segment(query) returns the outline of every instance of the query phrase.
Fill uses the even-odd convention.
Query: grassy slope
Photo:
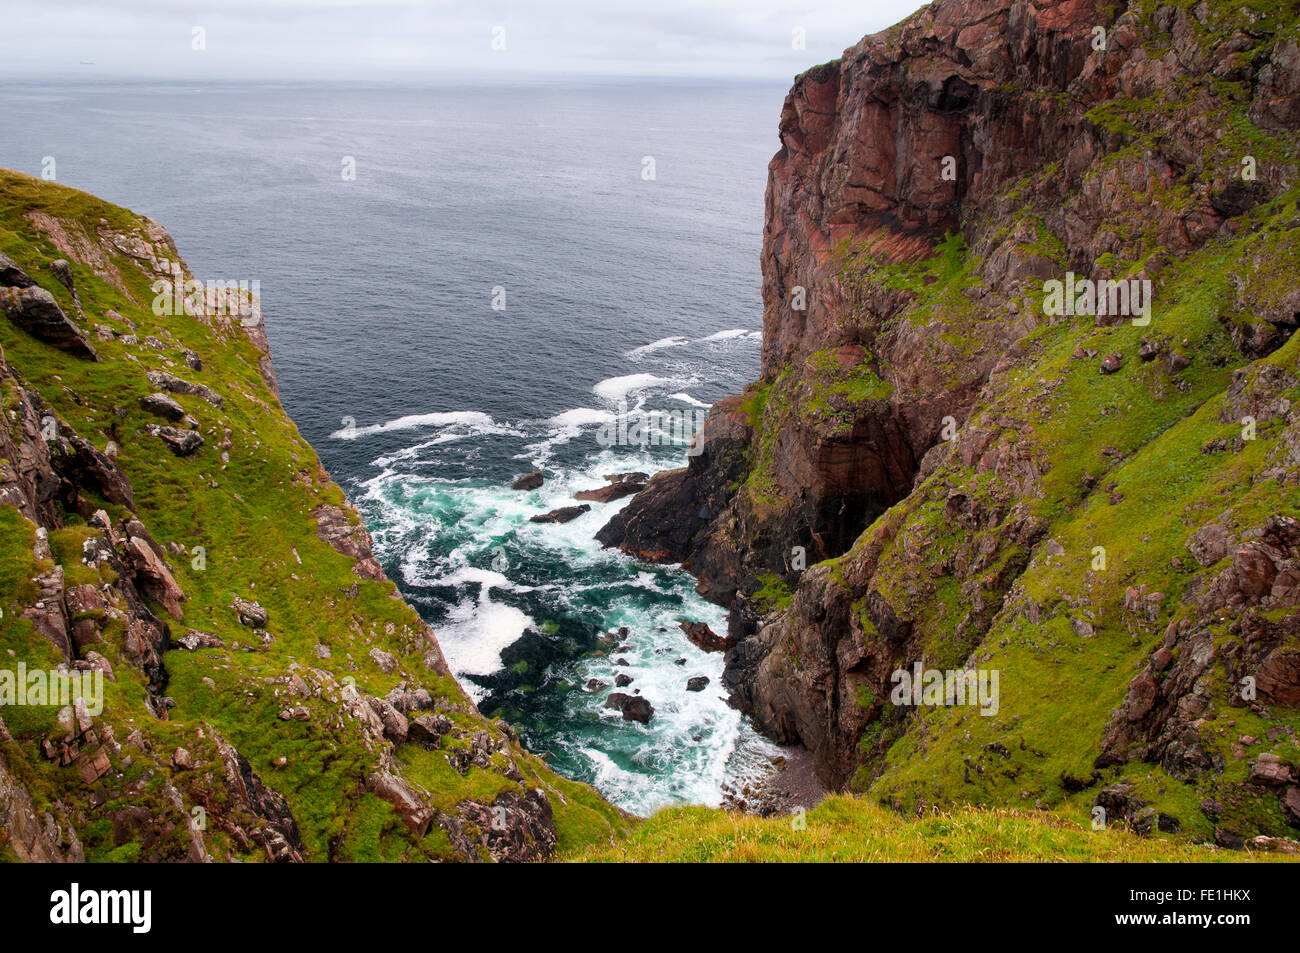
[[[1176,267],[1166,281],[1160,314],[1151,328],[1044,327],[1032,337],[1037,358],[1020,369],[995,405],[972,420],[977,425],[1008,415],[1021,423],[1009,437],[1047,456],[1043,498],[1034,507],[1066,554],[1056,559],[1035,559],[1019,579],[974,660],[1002,672],[1002,712],[993,719],[950,710],[928,710],[889,753],[887,766],[873,792],[901,806],[958,801],[1005,804],[1030,799],[1069,803],[1086,818],[1094,791],[1070,795],[1062,781],[1090,777],[1104,725],[1137,668],[1159,643],[1167,623],[1181,611],[1177,598],[1199,568],[1183,545],[1194,528],[1226,511],[1240,529],[1259,525],[1268,513],[1300,515],[1300,499],[1292,488],[1252,479],[1278,451],[1278,425],[1262,425],[1239,452],[1202,452],[1201,448],[1220,438],[1231,442],[1242,426],[1218,420],[1232,368],[1246,364],[1226,337],[1221,320],[1227,298],[1226,285],[1254,244],[1273,242],[1272,266],[1281,272],[1296,267],[1295,253],[1282,254],[1282,245],[1295,237],[1296,198],[1293,193],[1259,215],[1275,229],[1206,249]],[[944,484],[979,483],[972,469],[953,464],[941,469],[907,502],[912,513],[881,516],[902,528],[881,563],[907,534],[935,533],[938,542],[924,557],[937,567],[952,550],[961,532],[942,526]],[[1207,794],[1166,778],[1157,767],[1142,764],[1122,772],[1143,794],[1169,806],[1200,837],[1213,834],[1194,806]],[[1144,365],[1134,359],[1139,337],[1163,338],[1194,361],[1183,390],[1172,387],[1159,361]],[[1226,751],[1238,734],[1263,735],[1261,720],[1249,710],[1224,707],[1202,733],[1211,748]],[[956,610],[926,618],[933,658],[959,664],[970,648],[952,644],[953,626],[967,608],[958,598]],[[1125,590],[1145,583],[1148,591],[1169,594],[1155,621],[1136,623],[1122,611]],[[1096,361],[1070,357],[1077,343],[1102,353],[1120,351],[1128,356],[1124,370],[1107,378],[1097,374]],[[964,758],[986,761],[986,745],[1005,743],[1010,757],[971,783],[963,777]],[[1248,806],[1263,827],[1286,833],[1273,798]],[[1300,339],[1294,338],[1265,362],[1295,368]],[[1270,723],[1300,727],[1300,714],[1276,708]],[[1088,619],[1095,633],[1083,639],[1068,626],[1071,617]],[[1106,548],[1106,570],[1091,569],[1095,546]],[[1024,615],[1029,602],[1038,605],[1043,625],[1032,625]],[[1245,761],[1230,758],[1229,780],[1244,777]],[[1273,750],[1287,760],[1299,753],[1285,739]]]
[[[108,649],[119,682],[110,686],[107,719],[124,739],[134,725],[146,724],[157,746],[184,745],[202,759],[206,746],[196,733],[209,724],[233,743],[270,785],[285,795],[301,827],[309,857],[323,860],[333,839],[338,857],[358,860],[444,854],[445,843],[412,844],[387,803],[359,790],[372,759],[355,731],[326,716],[331,707],[310,699],[311,722],[281,721],[276,715],[285,702],[271,680],[283,678],[294,663],[354,679],[362,691],[381,697],[410,671],[444,703],[464,730],[498,730],[470,708],[453,679],[422,670],[419,618],[388,582],[360,581],[358,597],[348,598],[352,562],[317,538],[312,509],[344,499],[258,372],[258,352],[241,334],[226,336],[187,316],[155,317],[148,279],[126,255],[111,257],[130,296],[74,260],[72,266],[86,319],[80,323],[71,295],[52,277],[46,263],[63,255],[38,233],[24,214],[36,210],[84,227],[91,237],[103,221],[119,232],[138,229],[143,219],[82,192],[0,170],[0,250],[19,263],[93,339],[94,323],[129,330],[104,314],[111,309],[138,325],[137,337],[158,336],[167,346],[161,354],[142,346],[94,340],[103,363],[77,361],[0,320],[0,343],[8,360],[70,426],[102,449],[116,427],[120,466],[132,482],[138,511],[155,539],[206,550],[206,569],[196,570],[188,557],[170,560],[186,596],[183,624],[172,623],[174,637],[190,627],[221,636],[229,650],[167,653],[168,694],[177,701],[169,722],[151,723],[142,706],[143,686],[127,661]],[[192,458],[177,459],[140,428],[157,421],[139,408],[138,398],[152,392],[145,369],[164,369],[215,388],[226,400],[222,411],[193,396],[174,396],[201,423],[205,444]],[[30,545],[15,543],[31,533],[13,509],[0,508],[4,541],[0,556],[0,643],[31,663],[51,661],[47,645],[10,609],[30,600]],[[554,800],[561,845],[608,837],[623,825],[619,813],[588,788],[558,779],[535,758],[522,758],[527,784],[564,793]],[[490,797],[521,785],[477,768],[462,779],[440,755],[408,745],[399,755],[409,762],[409,774],[446,811],[467,795]],[[25,767],[39,802],[83,800],[88,793],[74,771],[57,769],[35,757],[25,717],[53,724],[53,711],[15,709],[4,714],[17,739],[5,754]],[[229,608],[235,596],[257,600],[270,611],[273,642],[265,652],[232,650],[255,641]],[[74,517],[50,540],[73,584],[99,581],[76,557],[89,530]],[[88,857],[107,860],[119,849],[105,823],[94,821],[85,839]],[[396,653],[403,669],[386,676],[367,658],[371,647]],[[192,373],[178,357],[185,347],[200,354],[204,370]],[[229,466],[220,463],[218,444],[226,427],[232,432]],[[317,644],[331,646],[331,659],[316,658]],[[102,504],[115,520],[125,510]]]
[[[761,818],[700,808],[666,809],[640,826],[630,838],[611,847],[593,847],[564,856],[571,862],[1076,862],[1223,862],[1251,860],[1279,861],[1282,855],[1233,852],[1197,846],[1167,837],[1148,839],[1117,830],[1092,831],[1053,814],[997,809],[969,808],[910,820],[858,797],[838,796],[829,798],[805,816],[802,830],[791,817]]]
[[[900,807],[959,802],[1002,804],[1041,800],[1087,816],[1095,788],[1071,795],[1068,782],[1090,777],[1103,727],[1134,673],[1159,643],[1167,623],[1187,611],[1178,601],[1199,568],[1184,545],[1194,530],[1224,513],[1239,532],[1259,526],[1268,514],[1300,515],[1300,494],[1287,485],[1255,477],[1280,462],[1279,421],[1259,425],[1257,437],[1237,450],[1202,451],[1218,439],[1230,445],[1242,430],[1240,420],[1219,420],[1232,372],[1249,364],[1233,343],[1233,333],[1258,319],[1234,306],[1238,288],[1247,288],[1247,300],[1272,301],[1300,275],[1300,189],[1293,189],[1240,218],[1236,236],[1217,240],[1160,273],[1151,325],[1102,327],[1080,318],[1042,326],[1027,339],[1028,356],[970,420],[1044,461],[1043,495],[1033,509],[1067,553],[1057,560],[1035,559],[1020,577],[973,660],[1002,672],[1002,714],[989,720],[950,710],[926,711],[893,747],[871,792]],[[1261,131],[1246,116],[1249,88],[1216,80],[1210,127],[1225,129],[1205,165],[1231,182],[1243,155],[1295,169],[1296,142]],[[992,504],[985,479],[951,461],[894,511],[886,514],[862,538],[889,524],[893,538],[881,565],[909,532],[938,541],[923,557],[936,568],[958,543],[961,532],[943,525],[943,487],[964,484]],[[1129,157],[1160,148],[1161,128],[1191,103],[1202,80],[1186,80],[1148,100],[1116,102],[1090,116],[1097,125],[1122,121],[1128,143],[1107,158],[1102,168],[1122,168]],[[1191,786],[1169,778],[1155,765],[1132,764],[1104,779],[1134,781],[1139,794],[1179,817],[1192,835],[1208,839],[1213,829],[1196,805],[1219,792],[1213,780]],[[1200,733],[1206,748],[1228,756],[1224,784],[1243,780],[1247,761],[1229,750],[1239,734],[1262,737],[1267,727],[1300,728],[1300,713],[1274,707],[1266,721],[1247,709],[1220,707]],[[959,597],[909,598],[902,574],[891,597],[915,605],[929,633],[933,664],[961,663],[974,646],[953,641],[954,624],[970,607]],[[1287,831],[1274,797],[1229,801],[1228,819],[1284,836]],[[1135,260],[1100,262],[1117,275],[1134,274],[1151,255],[1159,255],[1141,217],[1107,225],[1130,230]],[[1125,590],[1141,586],[1168,595],[1155,620],[1138,623],[1122,611]],[[910,317],[919,323],[940,315],[959,336],[965,318],[938,293],[922,296]],[[1239,3],[1217,3],[1202,37],[1208,43],[1230,35]],[[1126,356],[1120,373],[1098,375],[1096,359],[1073,358],[1077,347]],[[1295,372],[1300,338],[1295,337],[1262,361]],[[1171,209],[1188,204],[1187,187],[1174,187],[1151,197]],[[1171,349],[1192,360],[1189,369],[1172,381],[1163,364]],[[1141,339],[1161,341],[1164,350],[1150,365],[1135,358]],[[1043,243],[1024,252],[1059,258],[1060,242],[1047,231]],[[1300,752],[1285,736],[1267,749],[1293,761]],[[1089,620],[1095,635],[1080,639],[1067,623],[1076,616]],[[1020,185],[1030,195],[1057,170],[1048,167]],[[1006,743],[1010,756],[991,767],[987,745]],[[990,767],[969,781],[962,770],[966,758]],[[1091,570],[1095,546],[1106,547],[1107,569]],[[1043,626],[1031,625],[1023,612],[1031,602],[1039,607]],[[1226,700],[1232,692],[1219,671],[1214,697]],[[1296,35],[1297,25],[1286,20],[1280,35]],[[1280,15],[1278,4],[1246,4]],[[1031,554],[999,552],[1002,559],[1027,559]],[[943,254],[928,266],[942,275]],[[1285,393],[1300,400],[1300,387]]]

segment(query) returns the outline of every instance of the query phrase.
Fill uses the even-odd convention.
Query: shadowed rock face
[[[0,287],[28,288],[34,285],[32,279],[11,259],[0,253]]]
[[[0,288],[0,309],[3,309],[11,322],[32,336],[72,355],[90,360],[98,360],[98,355],[80,331],[66,316],[51,293],[37,286],[17,288]]]
[[[1049,481],[1071,461],[1033,429],[1039,419],[1086,434],[1056,390],[1060,369],[1035,366],[1041,355],[1043,281],[1073,273],[1100,279],[1123,276],[1155,282],[1185,259],[1249,231],[1253,212],[1295,186],[1295,161],[1265,162],[1251,181],[1240,176],[1241,152],[1224,139],[1223,100],[1208,77],[1239,85],[1237,122],[1276,132],[1293,148],[1299,126],[1300,46],[1258,16],[1216,6],[1117,8],[1090,1],[943,0],[797,78],[779,117],[781,148],[770,163],[762,255],[764,340],[760,381],[711,408],[698,455],[683,469],[661,473],[599,532],[598,539],[645,559],[681,562],[698,577],[700,592],[731,609],[726,681],[736,704],[776,739],[807,745],[823,782],[869,784],[886,766],[886,751],[912,722],[887,704],[892,670],[943,650],[956,664],[982,654],[1009,601],[1024,604],[1023,574],[1065,553],[1050,532]],[[1163,765],[1174,778],[1214,776],[1223,763],[1188,739],[1204,710],[1195,699],[1216,664],[1253,678],[1271,705],[1291,706],[1299,695],[1294,639],[1275,580],[1292,580],[1295,554],[1282,545],[1283,528],[1254,518],[1233,537],[1210,531],[1195,546],[1214,555],[1190,590],[1161,657],[1136,678],[1124,706],[1090,738],[1102,770],[1140,759]],[[1249,416],[1286,429],[1268,467],[1245,481],[1277,480],[1278,506],[1300,481],[1292,377],[1266,362],[1300,328],[1300,303],[1292,284],[1268,277],[1294,268],[1294,243],[1283,266],[1265,251],[1244,253],[1218,312],[1230,344],[1206,360],[1155,321],[1146,337],[1116,346],[1092,334],[1128,321],[1102,317],[1081,328],[1072,358],[1097,390],[1144,375],[1155,404],[1228,366],[1239,367],[1222,398],[1225,426]],[[1148,626],[1177,599],[1130,579],[1117,592],[1125,627]],[[1073,637],[1092,638],[1116,622],[1087,607],[1098,595],[1064,590]],[[1227,661],[1204,647],[1209,617],[1245,613],[1233,636],[1249,643]],[[1090,475],[1081,492],[1120,507],[1125,496]],[[789,588],[787,603],[775,606],[760,593],[774,578]],[[1034,626],[1046,626],[1052,614],[1032,599],[1022,611]],[[1216,517],[1193,508],[1184,520],[1192,535]],[[972,754],[962,784],[978,784],[984,768]],[[1100,473],[1133,451],[1103,450]],[[1241,450],[1227,438],[1191,454]]]

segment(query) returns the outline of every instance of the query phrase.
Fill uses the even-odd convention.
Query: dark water
[[[722,612],[698,599],[686,575],[600,550],[591,536],[621,503],[602,504],[565,526],[532,524],[527,516],[572,502],[571,492],[600,485],[605,473],[682,465],[685,446],[602,446],[595,436],[619,409],[690,414],[757,376],[760,318],[759,263],[765,177],[784,88],[766,85],[621,82],[442,88],[263,85],[6,85],[0,92],[0,164],[39,175],[43,156],[55,157],[58,179],[162,221],[201,279],[258,280],[285,405],[332,473],[364,510],[388,572],[434,626],[457,674],[486,712],[506,717],[564,773],[595,783],[630,810],[645,811],[670,802],[716,802],[721,783],[760,757],[766,747],[720,697],[721,660],[690,647],[676,625],[684,617],[722,625]],[[611,683],[622,670],[657,709],[649,727],[624,722],[582,688],[590,677]],[[510,479],[536,466],[548,475],[540,491],[508,490]],[[620,626],[629,628],[621,653],[598,637]],[[705,692],[687,693],[684,681],[700,673],[713,680]],[[345,156],[355,159],[355,181],[342,176]],[[653,157],[655,179],[644,179],[645,157]]]

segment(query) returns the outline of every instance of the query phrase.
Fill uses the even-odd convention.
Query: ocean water
[[[602,486],[604,474],[681,466],[688,459],[682,441],[607,446],[597,437],[616,415],[692,414],[757,376],[761,319],[759,263],[766,165],[774,150],[784,88],[771,84],[549,80],[519,85],[397,86],[93,83],[6,83],[0,90],[0,164],[37,174],[50,156],[58,179],[162,221],[199,278],[258,281],[284,404],[332,474],[363,509],[385,569],[434,628],[457,676],[486,713],[505,718],[563,774],[593,783],[623,807],[642,814],[673,803],[718,803],[726,780],[747,775],[772,750],[721,696],[721,657],[696,651],[677,626],[685,618],[724,627],[723,611],[696,596],[691,578],[676,568],[645,565],[598,546],[593,534],[624,501],[598,505],[569,524],[533,524],[527,517],[573,502],[572,492]],[[602,706],[619,671],[656,707],[649,726],[628,722]],[[548,478],[538,491],[513,491],[509,482],[536,467]],[[684,690],[695,674],[711,679],[702,693]],[[594,677],[611,687],[586,691]]]

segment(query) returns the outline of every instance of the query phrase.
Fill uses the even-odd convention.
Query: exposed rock
[[[452,730],[452,723],[446,716],[421,714],[410,718],[407,727],[407,736],[410,741],[432,749],[436,749],[441,746],[442,736]]]
[[[322,504],[311,513],[317,522],[317,535],[338,552],[355,560],[353,572],[362,579],[378,581],[387,579],[382,568],[373,554],[373,541],[359,513],[349,505],[347,509],[330,504]]]
[[[542,472],[534,470],[518,478],[512,483],[512,489],[524,491],[536,489],[542,486],[544,482],[544,476]]]
[[[1201,528],[1187,540],[1186,546],[1200,565],[1209,566],[1221,561],[1227,554],[1229,538],[1226,528],[1218,523],[1211,523]]]
[[[1157,341],[1152,341],[1148,339],[1143,339],[1140,343],[1138,350],[1139,359],[1144,363],[1152,361],[1158,356],[1161,351],[1161,344]]]
[[[1300,843],[1283,838],[1276,838],[1263,835],[1259,835],[1248,839],[1245,843],[1246,849],[1263,852],[1272,852],[1288,854],[1300,854]]]
[[[619,711],[625,721],[638,721],[644,724],[648,724],[654,714],[654,708],[648,700],[640,696],[634,696],[616,692],[607,697],[604,707]]]
[[[560,524],[569,522],[589,511],[591,507],[586,504],[576,506],[569,506],[557,508],[544,514],[540,514],[530,517],[530,523]]]
[[[68,632],[67,620],[64,609],[64,571],[62,566],[56,566],[51,570],[39,575],[32,580],[36,588],[37,599],[22,611],[22,617],[28,619],[36,631],[54,645],[61,653],[66,662],[72,659],[72,647]]]
[[[209,648],[224,648],[224,643],[218,636],[192,629],[188,629],[185,634],[175,640],[177,645],[186,650],[192,652]]]
[[[220,737],[213,736],[225,771],[226,790],[231,802],[225,814],[233,814],[237,810],[246,814],[252,821],[245,828],[234,831],[237,837],[250,840],[261,846],[271,862],[302,862],[304,850],[297,823],[282,795],[268,787],[252,769],[246,759]]]
[[[180,421],[186,413],[179,403],[160,392],[140,398],[139,404],[143,410],[172,422]]]
[[[181,602],[185,601],[185,595],[175,580],[161,556],[147,540],[136,536],[131,536],[125,541],[126,559],[130,561],[136,582],[145,593],[160,603],[174,619],[180,620],[182,616]]]
[[[112,767],[110,759],[104,749],[100,746],[97,750],[84,752],[76,759],[75,766],[83,782],[88,785],[93,783],[108,773]]]
[[[696,495],[697,483],[693,474],[686,468],[656,474],[630,504],[614,516],[595,536],[604,546],[617,546],[640,558],[658,562],[680,562],[686,558],[695,534],[706,525],[705,519],[697,515]]]
[[[253,629],[262,629],[269,623],[269,612],[256,602],[239,599],[235,599],[232,607],[240,624]]]
[[[80,845],[74,840],[75,849],[63,847],[64,833],[57,824],[46,823],[47,814],[42,818],[25,787],[10,773],[9,766],[4,757],[0,754],[0,829],[5,831],[7,843],[19,860],[41,863],[81,862]]]
[[[731,636],[723,637],[714,634],[706,623],[691,621],[681,621],[680,626],[692,643],[705,652],[712,652],[725,651],[733,647],[735,642]]]
[[[459,806],[458,815],[481,832],[481,842],[488,855],[496,862],[526,862],[546,859],[553,853],[557,840],[550,802],[541,790],[531,789],[522,793],[507,791],[499,795],[489,804],[466,802]],[[452,828],[454,841],[466,829],[443,818],[443,824]]]
[[[49,268],[59,282],[72,294],[76,297],[75,279],[69,262],[65,259],[54,259],[49,264]]]
[[[108,659],[101,654],[92,650],[86,650],[83,658],[74,662],[73,667],[79,671],[88,672],[100,672],[106,681],[116,682],[114,670]]]
[[[150,384],[160,390],[173,393],[196,396],[220,409],[225,407],[223,398],[210,388],[205,385],[186,381],[167,372],[159,371],[152,371],[147,374]]]
[[[1284,791],[1281,801],[1284,817],[1289,826],[1300,828],[1300,787],[1291,786]]]
[[[55,454],[53,461],[56,469],[70,484],[96,492],[108,501],[131,509],[135,508],[133,489],[128,479],[108,455],[99,451],[87,440],[71,432],[65,427],[67,445],[73,452]]]
[[[52,295],[40,286],[32,285],[25,287],[0,288],[0,307],[12,323],[32,336],[73,356],[93,361],[99,361],[98,354],[82,333],[66,316]]]
[[[611,502],[637,493],[644,488],[645,484],[621,480],[596,489],[580,491],[574,494],[574,499],[602,503]]]
[[[407,741],[410,730],[410,725],[407,718],[392,704],[386,700],[367,696],[365,700],[380,719],[383,725],[383,734],[395,744],[402,744]]]
[[[145,396],[121,384],[145,358],[202,373],[201,346],[218,372],[245,336],[264,352],[264,333],[238,316],[199,309],[188,322],[151,323],[136,275],[190,278],[164,231],[151,223],[108,208],[98,222],[39,210],[10,212],[10,235],[21,244],[35,232],[68,259],[51,266],[53,296],[35,295],[38,304],[66,303],[63,289],[101,308],[106,295],[123,303],[95,328],[121,367],[82,373],[69,358],[29,341],[19,351],[46,354],[45,365],[17,368],[0,349],[0,509],[7,509],[37,566],[23,570],[3,619],[21,618],[41,658],[54,646],[60,671],[100,674],[121,686],[93,719],[83,702],[57,712],[55,731],[0,728],[0,851],[22,860],[83,862],[78,834],[94,821],[96,842],[109,848],[132,844],[141,862],[246,860],[251,852],[273,860],[302,860],[305,851],[288,805],[214,729],[234,717],[243,732],[267,733],[265,762],[273,773],[303,765],[302,739],[342,753],[366,750],[364,786],[388,795],[403,822],[422,837],[436,824],[448,835],[424,843],[387,827],[376,836],[410,858],[537,860],[552,854],[557,837],[550,810],[552,774],[536,761],[522,772],[517,739],[505,724],[484,719],[454,684],[432,632],[412,612],[375,613],[355,582],[344,616],[286,621],[284,632],[266,633],[269,614],[250,599],[235,599],[232,609],[253,636],[234,640],[223,629],[168,628],[183,608],[208,620],[227,584],[216,580],[187,603],[167,560],[188,559],[193,544],[215,545],[219,575],[237,563],[255,571],[256,590],[280,599],[285,576],[325,604],[338,605],[337,586],[315,581],[292,545],[259,549],[262,539],[288,541],[301,527],[300,500],[336,498],[337,491],[312,454],[303,457],[290,421],[280,413],[265,353],[257,362],[269,389],[243,378],[228,398],[272,429],[248,431],[236,447],[220,394],[158,369]],[[203,440],[186,398],[208,401],[202,435],[215,434],[224,464],[238,451],[241,465],[269,467],[286,489],[286,510],[210,541],[208,503],[248,513],[250,486],[201,466],[165,465],[157,439]],[[353,560],[357,574],[383,579],[363,524],[343,505],[314,512],[320,537]],[[178,718],[163,658],[198,669],[199,698],[228,694],[236,705],[220,717]],[[440,783],[438,804],[409,777],[395,750],[404,743],[420,744],[455,772]],[[395,674],[400,655],[404,681],[381,698],[365,699],[345,675],[373,663]],[[356,791],[333,806],[344,825],[311,859],[328,860],[355,843],[348,833],[359,812]],[[0,258],[5,301],[35,286],[11,260]],[[149,473],[164,476],[137,505],[127,473]],[[472,794],[487,775],[516,787],[489,802]],[[63,207],[64,187],[32,181],[31,193]],[[311,800],[321,782],[294,777],[295,789]],[[132,409],[137,400],[156,423],[140,425]],[[27,791],[59,791],[36,808]],[[144,523],[166,527],[170,538],[154,538]],[[242,700],[256,697],[272,702],[249,707]],[[27,382],[39,378],[48,401]],[[50,251],[31,245],[32,261]],[[5,757],[24,762],[10,774]],[[174,644],[190,661],[167,654]]]
[[[35,283],[12,259],[0,253],[0,286],[18,288],[31,288]]]
[[[1299,117],[1284,93],[1300,88],[1300,59],[1262,18],[1224,43],[1212,38],[1226,13],[1213,8],[1105,11],[1085,3],[938,2],[797,77],[781,113],[779,150],[770,164],[762,255],[764,328],[761,378],[744,393],[715,403],[687,468],[657,474],[596,536],[648,561],[680,562],[699,579],[699,593],[729,609],[725,682],[735,704],[776,740],[806,745],[820,780],[832,788],[886,775],[904,810],[932,801],[908,768],[924,754],[890,761],[890,743],[908,730],[922,753],[929,737],[885,704],[891,671],[949,644],[976,659],[998,655],[1017,616],[1035,633],[1059,619],[1082,639],[1128,630],[1144,656],[1106,730],[1097,769],[1141,758],[1190,783],[1223,770],[1224,751],[1197,727],[1197,717],[1227,701],[1210,684],[1211,666],[1266,687],[1270,706],[1289,700],[1296,625],[1282,620],[1300,576],[1286,533],[1234,525],[1197,535],[1215,515],[1182,501],[1179,512],[1204,577],[1177,564],[1177,589],[1148,582],[1134,564],[1119,589],[1096,568],[1073,588],[1051,578],[1048,596],[1027,595],[1050,571],[1019,585],[1028,567],[1052,571],[1085,555],[1043,540],[1044,477],[1061,459],[1043,433],[1068,419],[1063,380],[1089,370],[1102,409],[1085,427],[1128,412],[1123,388],[1147,388],[1152,402],[1205,386],[1200,345],[1157,322],[1137,348],[1141,365],[1123,369],[1119,315],[1067,319],[1080,370],[1035,367],[1041,353],[1038,290],[1068,269],[1111,278],[1106,261],[1138,261],[1161,295],[1161,273],[1209,243],[1257,226],[1243,211],[1276,197],[1294,177],[1294,163],[1247,186],[1227,169],[1241,158],[1219,143],[1221,103],[1205,76],[1235,75],[1252,114],[1295,131]],[[1220,321],[1246,356],[1275,348],[1294,333],[1300,311],[1264,257],[1293,254],[1282,228],[1260,242],[1259,260],[1236,263]],[[1280,361],[1234,378],[1220,416],[1223,423],[1294,419]],[[877,274],[906,274],[938,253],[944,234],[961,234],[970,281],[942,302],[924,289],[942,276],[932,269],[907,289]],[[1105,473],[1139,454],[1129,445],[1105,449],[1081,479],[1095,505],[1135,509]],[[1293,489],[1300,460],[1300,430],[1269,459],[1268,484]],[[1172,85],[1189,90],[1180,120],[1123,109]],[[973,797],[988,797],[993,788],[973,756],[965,768]],[[1069,667],[1055,640],[1027,636],[1037,653]],[[1264,487],[1265,473],[1240,464],[1242,486]],[[1112,46],[1099,54],[1089,42],[1100,24]],[[1179,823],[1154,803],[1150,827]],[[789,600],[770,599],[772,584],[792,591]],[[1131,131],[1098,115],[1132,118]],[[1157,549],[1146,531],[1134,548]],[[1221,368],[1236,356],[1206,354]],[[1224,433],[1224,452],[1243,443]],[[1252,338],[1241,327],[1268,325]]]
[[[1270,787],[1281,787],[1297,780],[1291,766],[1281,760],[1275,753],[1263,753],[1250,765],[1249,783]]]
[[[1293,708],[1300,707],[1300,650],[1292,648],[1279,648],[1268,655],[1255,671],[1256,686],[1259,700],[1265,704]]]
[[[149,425],[146,429],[152,435],[162,440],[173,454],[179,457],[187,457],[192,455],[203,446],[204,441],[201,435],[191,430],[181,430],[169,426]]]
[[[695,676],[688,679],[686,687],[688,691],[697,692],[704,690],[710,683],[710,679],[706,676]]]
[[[368,654],[369,658],[386,674],[390,674],[396,670],[398,664],[396,658],[391,654],[380,649],[374,648]]]

